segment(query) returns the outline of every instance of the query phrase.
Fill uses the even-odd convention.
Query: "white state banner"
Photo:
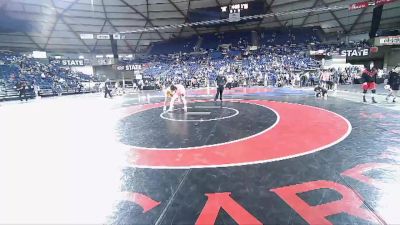
[[[121,39],[121,35],[119,34],[113,34],[113,39],[117,39],[115,40],[120,39]]]
[[[96,36],[96,38],[102,40],[106,40],[110,39],[110,35],[106,34],[100,34]]]
[[[80,34],[80,38],[83,39],[94,39],[94,35],[92,34]]]

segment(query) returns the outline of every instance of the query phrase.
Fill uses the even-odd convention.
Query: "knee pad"
[[[371,90],[371,91],[374,95],[376,92],[375,88],[374,90]]]
[[[366,88],[365,90],[364,88],[363,93],[366,94],[367,92]]]

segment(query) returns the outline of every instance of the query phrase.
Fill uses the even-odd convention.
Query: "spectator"
[[[105,82],[104,89],[104,98],[108,98],[107,97],[108,94],[111,99],[112,97],[111,90],[110,85],[111,85],[108,80]]]
[[[22,82],[18,82],[17,87],[17,89],[19,93],[19,97],[20,101],[23,101],[22,95],[24,98],[26,102],[28,99],[27,94],[26,96],[26,92],[28,88],[25,81],[20,81]]]

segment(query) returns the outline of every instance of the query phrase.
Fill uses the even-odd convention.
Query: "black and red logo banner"
[[[366,8],[370,6],[381,5],[393,2],[396,0],[376,0],[374,1],[369,1],[357,2],[350,5],[349,4],[349,9],[350,11],[360,9]]]

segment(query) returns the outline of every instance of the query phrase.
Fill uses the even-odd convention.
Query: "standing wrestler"
[[[369,91],[367,90],[371,90],[372,96],[372,102],[374,103],[378,103],[375,101],[376,85],[377,71],[374,67],[374,63],[372,62],[369,64],[364,65],[365,68],[361,76],[363,80],[362,88],[363,90],[363,102],[367,102],[366,99],[366,93]]]
[[[109,80],[107,80],[104,85],[104,98],[108,98],[107,97],[108,94],[111,99],[112,97],[111,91],[110,84]]]
[[[177,85],[172,84],[171,86],[166,89],[164,105],[163,109],[165,112],[168,99],[170,99],[170,103],[169,104],[170,106],[168,110],[169,112],[173,111],[175,101],[179,98],[184,105],[184,111],[187,112],[187,102],[185,96],[186,98],[186,91],[183,85],[179,84],[175,84]]]
[[[227,80],[225,76],[224,77],[222,70],[218,75],[216,79],[217,88],[217,92],[214,99],[215,102],[218,98],[219,97],[222,102],[222,96],[225,85],[227,82]]]
[[[387,102],[388,101],[390,96],[394,97],[393,98],[392,102],[395,103],[397,98],[400,85],[400,76],[399,71],[400,73],[400,67],[398,66],[397,65],[389,74],[389,76],[387,84],[390,86],[390,91],[386,98]]]
[[[330,83],[329,84],[330,76],[331,75],[327,69],[326,70],[325,68],[321,74],[320,78],[321,84],[323,88],[329,89]]]
[[[229,90],[232,88],[233,82],[233,76],[231,73],[229,76],[228,74],[227,80],[227,84],[226,85]]]

